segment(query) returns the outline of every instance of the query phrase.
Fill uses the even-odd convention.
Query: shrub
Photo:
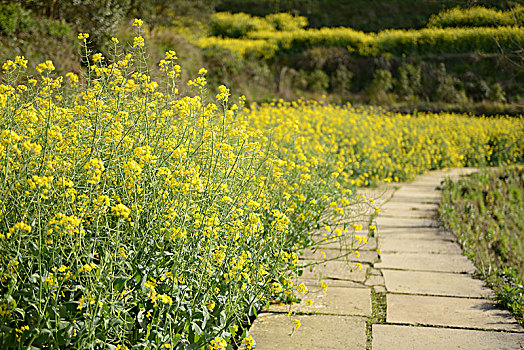
[[[411,64],[407,64],[403,63],[398,69],[398,75],[396,87],[396,91],[400,97],[404,99],[409,100],[413,99],[421,91],[422,85],[421,67],[416,67]]]
[[[32,26],[32,18],[29,12],[21,7],[19,3],[9,3],[11,4],[0,3],[0,34],[8,35],[12,35],[16,32],[25,30]]]
[[[349,92],[354,74],[344,65],[340,65],[338,69],[335,72],[331,79],[330,87],[331,85],[331,90],[343,94]]]

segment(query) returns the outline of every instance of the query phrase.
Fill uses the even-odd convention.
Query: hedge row
[[[209,37],[201,39],[197,44],[203,48],[210,48],[225,49],[244,57],[248,56],[263,57],[267,58],[304,50],[315,46],[332,47],[344,47],[356,55],[365,56],[374,56],[384,54],[402,55],[407,54],[429,55],[438,54],[460,54],[475,53],[488,54],[499,53],[501,49],[507,52],[517,50],[524,47],[524,29],[519,27],[477,28],[427,28],[419,30],[390,30],[376,33],[366,33],[347,28],[340,27],[289,31],[260,31],[248,33],[249,42],[238,39],[234,43],[228,38]]]

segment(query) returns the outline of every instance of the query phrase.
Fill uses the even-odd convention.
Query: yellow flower
[[[81,40],[86,41],[87,38],[89,38],[89,34],[85,33],[79,33],[78,35],[78,39]]]
[[[46,70],[52,71],[56,69],[55,68],[52,62],[53,61],[47,60],[44,62],[39,64],[36,68],[36,70],[40,73],[41,73]]]
[[[227,346],[225,340],[219,337],[216,337],[212,340],[211,341],[209,347],[210,350],[225,350]]]
[[[143,20],[135,18],[133,23],[132,26],[135,26],[139,28],[143,25]]]
[[[110,209],[118,216],[122,216],[124,218],[122,219],[127,219],[129,216],[131,212],[131,211],[128,207],[123,204],[120,203]]]
[[[242,340],[242,344],[244,345],[246,350],[250,350],[254,348],[255,344],[255,342],[254,338],[250,335]]]
[[[308,288],[303,284],[305,283],[300,283],[297,288],[297,291],[302,295],[303,295],[308,292]]]
[[[102,54],[101,53],[97,53],[92,56],[93,63],[94,62],[96,63],[102,61],[104,58]]]
[[[206,305],[209,310],[212,311],[213,311],[216,305],[215,302],[212,301],[210,302]]]
[[[301,326],[301,321],[297,319],[292,320],[294,321],[294,327],[295,329],[299,329]]]
[[[144,40],[142,36],[137,36],[139,37],[134,37],[133,43],[133,47],[143,47],[144,45]]]

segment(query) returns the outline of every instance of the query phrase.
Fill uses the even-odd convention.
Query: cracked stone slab
[[[433,210],[406,210],[391,208],[386,210],[382,210],[380,214],[381,217],[385,217],[392,218],[390,217],[403,218],[413,218],[432,219],[436,219],[437,212]]]
[[[417,294],[426,294],[446,296],[469,297],[491,297],[493,294],[491,289],[485,287],[482,281],[475,279],[468,275],[461,274],[411,271],[404,271],[383,269],[382,271],[385,281],[387,292]]]
[[[308,268],[304,268],[301,278],[307,280],[312,280],[333,279],[353,281],[364,282],[366,277],[366,266],[359,270],[354,263],[343,261],[334,260],[325,262],[314,267],[313,272]]]
[[[461,273],[472,273],[476,270],[474,266],[464,255],[448,255],[438,254],[416,253],[382,253],[380,256],[382,261],[374,265],[375,268],[386,269],[395,269],[421,271],[448,272]]]
[[[385,284],[384,277],[383,277],[379,275],[369,275],[367,281],[366,279],[365,285],[372,286],[378,286],[376,285],[384,286]]]
[[[380,207],[381,213],[386,214],[389,210],[406,211],[412,211],[414,212],[419,211],[437,211],[440,206],[436,203],[405,203],[401,201],[395,202],[388,202]]]
[[[415,207],[428,204],[431,205],[438,205],[440,202],[440,198],[435,198],[430,196],[426,197],[412,197],[408,195],[404,196],[397,196],[395,195],[387,202],[387,206],[394,206],[397,204],[406,204]]]
[[[346,250],[351,248],[352,247],[347,247],[343,245],[342,246],[340,242],[335,242],[331,241],[331,242],[323,244],[317,248],[320,250],[323,249],[333,249],[337,250],[344,249]],[[367,243],[359,248],[358,247],[359,252],[361,250],[366,250],[370,251],[375,250],[377,249],[377,245],[376,238],[374,237],[367,237]],[[362,233],[361,236],[367,236],[366,234]],[[351,244],[351,241],[347,242]]]
[[[425,190],[418,188],[412,188],[402,187],[402,188],[396,191],[393,197],[412,198],[428,198],[431,200],[439,200],[441,196],[441,192],[436,190]]]
[[[339,257],[345,253],[345,251],[338,249],[318,249],[314,252],[311,248],[306,250],[303,250],[300,259],[307,260],[317,260],[321,261],[327,259],[331,259]],[[347,259],[347,260],[357,262],[362,262],[373,263],[378,260],[378,253],[371,251],[359,251],[358,257],[356,252],[351,253],[346,257],[338,258],[343,261]],[[325,255],[325,258],[322,253],[323,251]]]
[[[269,307],[268,311],[273,312],[287,312],[291,310],[299,313],[318,314],[365,316],[371,316],[371,297],[369,288],[351,288],[328,286],[326,293],[321,287],[308,286],[309,291],[306,295],[302,296],[302,300],[299,304],[289,305],[274,304]],[[308,301],[312,301],[312,305],[308,305]]]
[[[421,252],[428,253],[451,254],[461,255],[462,251],[457,243],[441,240],[428,240],[406,239],[399,239],[396,237],[384,236],[380,241],[381,250],[385,252],[414,252],[412,253]]]
[[[468,350],[494,350],[492,349],[517,350],[521,349],[524,344],[524,334],[514,333],[485,331],[426,327],[401,326],[393,325],[374,324],[372,327],[372,346],[373,350],[388,350],[393,349],[416,350],[422,349],[427,350],[457,349]]]
[[[438,227],[438,223],[432,219],[417,218],[413,218],[383,217],[383,216],[376,219],[376,225],[378,226],[379,230],[384,227]]]
[[[298,285],[303,282],[308,288],[313,287],[317,287],[319,288],[322,282],[328,285],[328,287],[339,287],[358,288],[362,288],[364,287],[362,282],[357,282],[345,280],[326,279],[322,280],[312,279],[305,279],[300,277],[293,281],[294,285]]]
[[[426,240],[456,242],[456,238],[451,232],[441,231],[437,229],[433,232],[429,231],[426,232],[422,231],[420,232],[416,230],[404,231],[400,230],[396,231],[383,232],[379,232],[378,235],[382,241],[383,239],[388,238],[398,240]]]
[[[408,295],[387,294],[387,315],[386,319],[388,323],[398,323],[469,328],[501,330],[520,332],[524,331],[518,324],[508,311],[500,309],[494,301],[483,299],[474,299],[447,297]]]
[[[373,288],[376,294],[377,293],[386,293],[386,291],[385,287],[381,286],[373,286]]]
[[[333,350],[338,349],[356,350],[365,349],[366,345],[366,324],[363,318],[356,317],[334,316],[306,315],[297,315],[289,318],[281,314],[261,314],[251,327],[250,332],[257,344],[257,349],[278,350],[284,349],[288,350],[319,349]],[[301,323],[301,327],[290,336],[293,326],[293,319],[297,318]]]

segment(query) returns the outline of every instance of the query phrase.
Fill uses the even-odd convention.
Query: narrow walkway
[[[440,199],[439,185],[445,176],[457,177],[471,169],[454,169],[432,172],[419,177],[413,182],[389,187],[379,200],[383,212],[377,219],[378,237],[369,237],[367,244],[358,257],[353,253],[349,259],[364,266],[360,271],[343,259],[330,261],[311,271],[306,270],[297,283],[304,282],[311,292],[301,303],[290,308],[298,314],[290,318],[285,316],[290,307],[285,305],[272,305],[261,314],[250,330],[259,350],[272,349],[421,349],[425,350],[456,349],[524,349],[524,331],[507,311],[499,309],[491,299],[492,291],[484,287],[483,282],[473,277],[474,267],[462,253],[453,235],[438,228],[435,217]],[[321,252],[304,251],[303,259],[305,263],[320,259]],[[341,253],[333,244],[321,250],[329,257]],[[301,326],[291,337],[292,319],[300,319]],[[320,284],[321,279],[329,284],[326,293]]]

